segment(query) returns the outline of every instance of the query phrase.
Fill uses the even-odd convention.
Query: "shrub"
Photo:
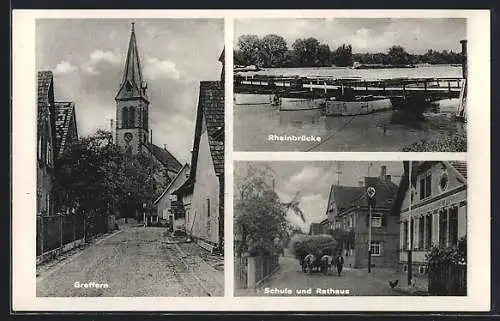
[[[467,260],[467,242],[465,237],[460,239],[457,246],[449,247],[445,247],[441,245],[437,245],[433,246],[430,252],[426,256],[427,261],[430,265],[435,264],[443,263],[450,264],[465,264]]]
[[[436,139],[432,140],[423,139],[419,141],[407,146],[403,148],[403,152],[467,152],[467,137],[465,133],[455,134],[448,136],[444,137],[440,137]]]

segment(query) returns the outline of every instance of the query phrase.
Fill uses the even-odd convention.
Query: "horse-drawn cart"
[[[337,251],[337,243],[331,235],[301,235],[291,240],[291,249],[295,256],[298,260],[301,267],[302,272],[311,274],[314,272],[322,272],[327,274],[332,265],[334,256]]]

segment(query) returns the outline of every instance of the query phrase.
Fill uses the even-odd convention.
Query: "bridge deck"
[[[419,93],[434,98],[444,97],[451,98],[459,97],[462,86],[462,78],[405,78],[376,80],[348,79],[336,79],[320,77],[302,78],[278,77],[255,75],[257,76],[235,76],[234,88],[236,93],[248,93],[265,94],[274,92],[277,89],[281,89],[286,97],[292,91],[301,90],[305,92],[322,92],[326,94],[336,91],[343,87],[349,87],[357,94],[369,94],[389,96],[405,96],[412,93]]]

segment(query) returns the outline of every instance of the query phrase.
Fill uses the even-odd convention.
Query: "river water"
[[[371,151],[375,152],[400,151],[406,146],[423,139],[431,140],[445,136],[466,132],[466,124],[454,120],[453,113],[459,99],[452,99],[439,102],[443,108],[438,111],[429,111],[424,114],[422,119],[411,119],[395,110],[383,111],[365,115],[337,117],[328,117],[323,115],[321,110],[282,111],[268,103],[262,103],[262,97],[255,96],[255,104],[249,103],[242,105],[234,105],[234,135],[233,142],[235,151]],[[269,69],[258,72],[258,74],[290,76],[294,75],[307,76],[331,76],[336,78],[359,77],[365,79],[432,77],[461,77],[461,67],[443,66],[434,66],[405,69],[355,70],[347,68],[285,68]],[[320,141],[278,141],[269,139],[269,135],[302,137],[319,137]],[[284,100],[281,107],[293,109],[297,102]]]

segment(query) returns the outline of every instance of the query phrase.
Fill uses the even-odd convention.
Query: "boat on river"
[[[375,96],[370,95],[366,96],[357,96],[352,99],[348,100],[337,99],[325,101],[325,116],[349,116],[369,114],[374,112],[392,109],[392,104],[390,99],[386,97],[380,96]]]
[[[405,68],[413,68],[417,67],[415,65],[407,64],[363,64],[358,62],[354,62],[352,69],[384,69]]]

